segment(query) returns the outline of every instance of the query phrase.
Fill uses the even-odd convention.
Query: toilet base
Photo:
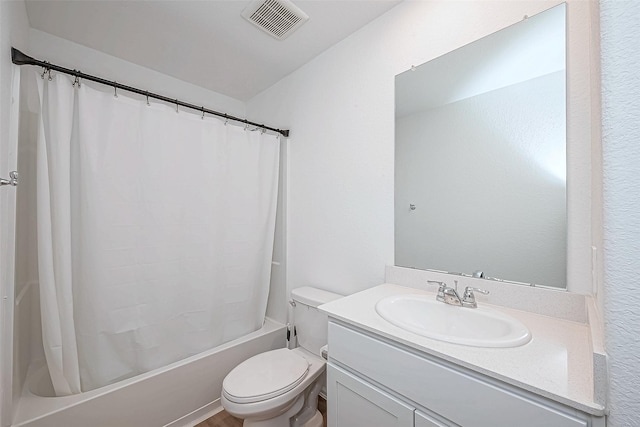
[[[323,417],[321,413],[318,411],[316,411],[316,414],[308,421],[302,426],[305,427],[323,427],[324,423]]]
[[[280,427],[289,425],[289,420],[291,416],[291,411],[287,411],[286,413],[278,417],[265,420],[245,420],[242,424],[243,427]],[[316,410],[316,412],[310,420],[299,426],[302,427],[324,427],[324,419],[319,411]],[[299,407],[296,409],[300,409]]]
[[[243,427],[290,427],[290,420],[294,415],[300,411],[304,403],[304,395],[299,395],[295,400],[293,404],[276,416],[265,419],[245,419],[243,423]]]
[[[244,420],[243,427],[267,427],[276,426],[280,427],[284,425],[289,425],[286,419],[284,420],[279,417],[277,419],[273,419],[256,421],[252,420]],[[313,417],[300,427],[324,427],[324,420],[322,415],[318,410]]]

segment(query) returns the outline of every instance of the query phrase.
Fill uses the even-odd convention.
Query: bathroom
[[[10,136],[11,75],[10,46],[16,47],[28,55],[130,85],[290,131],[290,136],[281,144],[281,197],[276,235],[267,316],[284,325],[288,321],[290,290],[307,285],[348,296],[386,282],[386,267],[394,264],[394,76],[423,63],[562,3],[558,1],[404,1],[395,4],[374,20],[245,101],[185,82],[152,69],[152,64],[137,64],[47,33],[36,28],[36,16],[28,16],[29,6],[22,1],[0,2],[2,135],[3,144]],[[638,325],[638,297],[633,288],[638,268],[638,196],[637,185],[639,153],[629,142],[638,136],[630,118],[638,109],[637,78],[625,68],[637,64],[638,8],[637,2],[567,0],[567,170],[568,216],[567,288],[569,294],[594,295],[604,335],[609,377],[604,387],[609,426],[632,426],[640,424],[640,381],[635,373],[639,368],[637,331],[630,325]],[[2,393],[3,425],[11,425],[4,411],[11,411],[12,392],[7,379],[12,371],[11,355],[4,350],[12,331],[8,330],[6,298],[2,308]],[[7,248],[2,244],[2,296],[16,297],[6,282]],[[4,151],[0,153],[0,177],[5,179],[9,172]],[[6,207],[7,187],[2,187],[2,209]],[[145,26],[131,38],[141,40]]]

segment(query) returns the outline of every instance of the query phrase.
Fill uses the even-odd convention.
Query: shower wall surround
[[[0,242],[0,294],[4,297],[0,306],[0,381],[0,425],[4,426],[9,424],[13,411],[12,405],[13,399],[20,391],[19,384],[12,379],[14,368],[11,361],[17,356],[12,352],[13,344],[14,305],[12,300],[15,295],[14,284],[10,278],[12,274],[8,274],[13,268],[15,254],[12,249],[13,242],[7,239],[7,231],[9,227],[15,229],[15,223],[14,216],[5,210],[16,201],[16,189],[7,190],[3,187],[0,196],[0,236],[5,238]],[[10,131],[10,115],[14,100],[11,93],[12,87],[12,66],[10,58],[10,51],[11,45],[21,48],[27,48],[29,40],[28,31],[29,25],[24,2],[8,2],[2,1],[0,7],[0,177],[8,176],[9,171],[16,170],[16,148],[9,139]]]

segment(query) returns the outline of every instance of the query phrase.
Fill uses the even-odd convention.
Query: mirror
[[[470,275],[481,270],[484,277],[514,282],[566,288],[566,98],[565,5],[561,4],[396,76],[395,191],[395,265]]]

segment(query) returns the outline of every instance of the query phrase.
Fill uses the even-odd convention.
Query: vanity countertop
[[[392,284],[383,284],[320,306],[321,310],[331,317],[353,325],[404,345],[551,399],[587,413],[598,416],[604,415],[604,406],[594,402],[593,355],[589,325],[483,303],[478,303],[510,315],[524,323],[529,329],[533,338],[527,345],[511,348],[484,348],[459,345],[427,338],[404,330],[388,322],[377,314],[374,307],[380,299],[391,295],[412,294],[431,295],[435,298],[435,293]]]

